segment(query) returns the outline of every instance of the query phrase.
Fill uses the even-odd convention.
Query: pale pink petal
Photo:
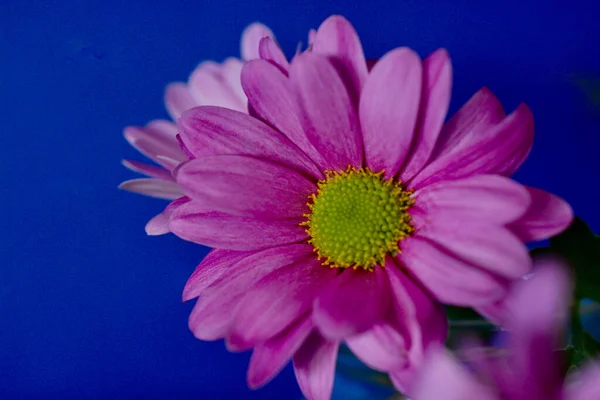
[[[278,334],[300,316],[309,311],[316,295],[322,286],[335,277],[336,272],[329,268],[323,267],[314,254],[310,254],[307,258],[299,260],[295,263],[285,266],[266,276],[251,289],[247,291],[236,313],[235,326],[231,334],[231,341],[245,343],[260,343]]]
[[[533,117],[527,105],[521,104],[517,109],[500,123],[484,134],[480,140],[461,147],[458,151],[442,156],[434,160],[411,181],[411,187],[420,188],[439,181],[457,179],[480,174],[489,174],[512,175],[525,159],[529,153],[533,142]]]
[[[406,354],[407,352],[407,346],[403,337],[399,331],[387,323],[378,323],[364,333],[348,338],[345,342],[354,354],[369,367],[381,371],[389,371],[404,367],[407,362]]]
[[[433,151],[447,114],[450,101],[452,85],[452,69],[449,55],[445,49],[440,49],[428,56],[423,62],[423,82],[421,90],[421,101],[413,146],[410,157],[400,173],[400,179],[407,181],[419,172],[429,159]]]
[[[380,322],[387,311],[390,304],[390,290],[385,271],[382,267],[376,266],[373,271],[366,271],[362,269],[348,269],[344,270],[324,288],[315,301],[313,316],[313,321],[325,337],[336,340],[340,340],[369,330],[375,323]]]
[[[274,38],[272,31],[267,27],[260,23],[254,23],[245,28],[242,34],[241,45],[241,52],[242,58],[246,61],[257,59],[259,58],[259,45],[261,38],[268,37]]]
[[[169,227],[169,220],[173,212],[181,205],[186,203],[191,200],[186,196],[173,200],[161,213],[154,217],[146,224],[145,229],[146,234],[152,236],[160,235],[165,234],[170,232]]]
[[[215,340],[228,335],[235,318],[235,312],[246,292],[265,276],[274,271],[307,257],[312,253],[309,245],[299,244],[274,248],[252,253],[224,270],[222,274],[205,289],[199,298],[189,319],[189,327],[197,338],[204,340]]]
[[[450,119],[443,127],[441,131],[431,158],[432,160],[452,153],[459,150],[464,147],[477,142],[487,135],[491,128],[501,122],[506,117],[502,106],[500,102],[489,89],[485,87],[481,89],[466,102],[457,113],[453,115]]]
[[[239,155],[250,156],[275,162],[289,167],[313,177],[320,178],[322,173],[311,159],[280,133],[258,120],[240,112],[216,107],[204,106],[187,111],[179,121],[181,139],[187,148],[197,157],[216,155]]]
[[[446,250],[426,239],[418,237],[409,237],[401,241],[402,251],[397,257],[401,265],[405,266],[438,300],[444,303],[462,306],[474,306],[495,301],[505,295],[506,288],[498,278],[468,263],[461,260]]]
[[[129,180],[120,184],[118,188],[128,191],[149,196],[163,199],[172,200],[182,197],[183,193],[175,182],[160,179],[150,178],[140,178],[138,179]]]
[[[527,187],[531,199],[531,203],[525,214],[519,219],[510,225],[510,229],[524,242],[544,240],[560,233],[566,229],[572,222],[574,215],[571,206],[564,200],[552,194],[536,188]]]
[[[492,389],[477,381],[476,376],[468,371],[456,360],[441,348],[429,355],[427,363],[420,372],[415,387],[414,393],[412,397],[417,400],[500,400],[500,396],[494,393]]]
[[[218,249],[212,249],[198,266],[188,280],[184,288],[182,297],[184,302],[199,296],[205,289],[221,277],[221,275],[239,261],[255,253],[253,252],[242,252]]]
[[[259,47],[259,54],[261,59],[269,61],[282,70],[280,71],[286,72],[289,68],[289,63],[287,59],[281,49],[273,39],[269,37],[266,37],[260,40]]]
[[[568,384],[565,389],[564,400],[595,400],[600,399],[600,364],[596,361],[590,361],[579,370],[576,374],[572,374],[571,379],[568,380]]]
[[[160,123],[160,121],[153,121],[143,128],[132,126],[124,128],[124,136],[129,143],[140,152],[153,160],[167,169],[172,169],[170,164],[158,157],[165,156],[180,162],[187,160],[187,158],[180,148],[175,137],[176,133],[171,135],[171,128],[177,130],[176,126],[171,123]]]
[[[164,98],[165,106],[172,119],[176,120],[187,110],[199,105],[192,95],[187,85],[181,82],[176,82],[168,85],[165,90]]]
[[[294,370],[299,386],[307,400],[329,400],[332,394],[335,372],[335,368],[339,344],[338,342],[329,341],[316,332],[313,332],[306,340],[293,357]]]
[[[313,325],[310,314],[299,319],[278,335],[254,347],[247,373],[247,378],[248,386],[253,389],[259,388],[269,382],[272,378],[278,374],[292,357],[294,353],[298,350],[313,328]]]
[[[445,213],[453,216],[457,219],[477,220],[498,224],[505,224],[516,220],[524,214],[531,202],[529,193],[525,187],[505,177],[494,175],[478,175],[473,177],[452,181],[443,181],[428,186],[416,192],[414,196],[418,208],[430,215]]]
[[[290,76],[294,89],[302,108],[301,122],[308,138],[329,164],[329,169],[344,170],[349,166],[360,167],[362,163],[362,141],[356,113],[350,101],[347,90],[335,69],[325,57],[312,53],[304,53],[297,56],[291,64]]]
[[[327,167],[325,160],[310,142],[304,131],[299,118],[299,106],[292,92],[291,83],[287,77],[273,65],[263,60],[247,62],[242,71],[242,84],[249,100],[249,106],[251,113],[284,134],[313,160],[317,165]]]
[[[241,74],[244,64],[241,60],[234,58],[228,58],[223,62],[220,70],[222,78],[236,97],[238,98],[240,102],[244,105],[242,111],[247,112],[247,98],[242,87],[241,82]]]
[[[418,113],[422,80],[421,75],[421,65],[418,55],[408,48],[400,48],[391,51],[382,57],[372,70],[365,84],[360,98],[359,113],[363,136],[366,164],[374,171],[384,170],[387,178],[393,177],[404,163],[412,144],[414,131]]]
[[[311,46],[314,42],[314,40],[316,36],[317,31],[314,29],[310,29],[308,33],[308,45]]]
[[[227,156],[208,156],[195,159],[184,164],[176,172],[177,183],[185,193],[202,204],[207,210],[222,212],[232,215],[252,217],[269,220],[300,219],[310,211],[307,205],[310,194],[317,192],[317,186],[301,174],[281,165],[251,157],[226,155]]]
[[[158,167],[140,162],[132,160],[123,160],[122,163],[125,167],[133,171],[146,175],[150,177],[173,181],[174,179],[170,171],[166,170],[163,168]]]
[[[438,245],[439,250],[463,262],[467,265],[510,279],[517,279],[530,272],[531,266],[531,260],[526,247],[511,231],[503,226],[489,223],[476,217],[468,218],[462,215],[455,215],[449,210],[445,212],[441,211],[427,216],[428,224],[417,226],[415,234],[420,237],[425,237]]]
[[[239,111],[246,111],[246,103],[236,95],[227,82],[222,78],[220,73],[217,75],[206,70],[202,64],[191,74],[188,83],[189,92],[192,96],[198,105],[210,105],[223,107]]]
[[[351,87],[352,95],[354,99],[358,99],[361,87],[363,86],[367,78],[368,73],[361,43],[359,37],[351,24],[344,17],[335,15],[328,18],[320,25],[312,42],[312,51],[316,53],[332,57],[335,64],[339,71]]]
[[[489,321],[499,326],[503,326],[505,323],[508,316],[505,304],[505,298],[495,302],[474,307],[475,311],[476,311],[482,316]]]

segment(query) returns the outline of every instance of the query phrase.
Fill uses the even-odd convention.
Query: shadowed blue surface
[[[290,367],[265,388],[250,392],[244,383],[248,354],[227,354],[222,342],[206,343],[195,340],[186,327],[191,304],[181,304],[180,297],[185,280],[208,250],[170,236],[146,237],[143,224],[166,203],[116,190],[117,183],[135,176],[118,164],[123,157],[143,160],[121,137],[122,127],[166,116],[162,103],[163,88],[171,80],[184,80],[197,62],[209,58],[219,60],[239,53],[239,34],[247,24],[258,19],[271,27],[289,56],[299,41],[306,42],[307,32],[332,13],[342,13],[358,28],[367,56],[374,59],[395,46],[408,45],[424,56],[439,47],[449,48],[455,70],[452,112],[484,84],[494,91],[509,111],[525,100],[536,115],[536,144],[530,158],[516,176],[521,182],[550,190],[567,199],[596,232],[600,227],[597,169],[600,140],[600,118],[570,77],[600,73],[600,29],[595,1],[561,2],[539,6],[537,1],[478,2],[474,1],[388,1],[369,8],[364,2],[320,1],[166,1],[159,3],[136,1],[29,1],[3,0],[0,4],[0,163],[1,177],[0,304],[0,398],[224,398],[289,399],[300,396]]]

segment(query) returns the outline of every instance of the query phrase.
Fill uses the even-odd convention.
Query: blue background
[[[536,142],[532,155],[516,177],[522,182],[561,194],[596,231],[600,228],[597,170],[600,139],[600,116],[576,82],[581,78],[600,73],[600,28],[595,1],[544,2],[530,1],[328,1],[316,0],[242,1],[26,1],[4,0],[0,1],[0,315],[0,398],[267,398],[286,399],[300,396],[290,368],[262,390],[249,391],[244,383],[248,354],[227,354],[222,342],[206,343],[195,340],[187,328],[187,316],[192,306],[179,301],[184,283],[207,250],[171,236],[146,237],[143,224],[166,203],[117,190],[118,183],[134,176],[120,165],[121,157],[143,160],[121,137],[123,127],[167,115],[162,105],[163,88],[171,80],[185,80],[198,61],[239,55],[239,34],[247,24],[258,19],[271,27],[288,55],[293,53],[299,41],[306,42],[306,32],[334,12],[344,14],[357,28],[368,56],[374,58],[399,45],[412,46],[423,56],[440,46],[450,49],[454,67],[453,111],[481,86],[488,85],[510,111],[521,101],[528,102],[536,117]]]

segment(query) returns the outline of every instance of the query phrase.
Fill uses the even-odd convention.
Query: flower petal
[[[263,342],[275,336],[310,309],[318,291],[322,286],[335,277],[335,271],[322,266],[313,253],[309,253],[308,257],[281,268],[266,276],[245,294],[236,313],[235,327],[231,333],[231,341],[251,344]]]
[[[536,188],[527,187],[531,200],[530,206],[522,217],[510,225],[510,229],[524,242],[529,242],[543,240],[556,235],[566,229],[572,222],[574,215],[571,206],[564,200],[552,194]]]
[[[172,168],[171,164],[164,161],[158,156],[165,156],[175,160],[179,163],[188,159],[181,149],[176,139],[177,128],[173,123],[158,120],[150,122],[146,127],[129,126],[124,129],[124,137],[132,146],[145,155],[162,166],[166,169],[171,170]]]
[[[404,239],[401,243],[402,252],[397,256],[399,263],[404,266],[440,301],[444,303],[461,306],[473,306],[492,302],[502,297],[505,293],[506,289],[502,282],[491,274],[465,262],[426,239],[417,236]]]
[[[247,373],[248,386],[253,389],[259,388],[264,385],[280,372],[288,361],[292,358],[293,354],[298,350],[313,328],[313,324],[310,316],[306,316],[299,319],[278,335],[254,347]]]
[[[270,221],[253,218],[233,216],[217,212],[208,212],[196,202],[192,201],[181,206],[174,212],[169,222],[169,229],[176,235],[186,240],[205,245],[210,247],[241,251],[256,250],[300,242],[307,239],[307,234],[300,225],[301,220]]]
[[[304,396],[309,400],[329,400],[332,394],[335,372],[335,368],[339,344],[338,342],[333,342],[326,339],[316,332],[313,332],[305,341],[293,357],[293,361],[296,378]]]
[[[431,159],[435,159],[452,153],[464,147],[477,142],[489,132],[491,128],[500,123],[505,118],[505,114],[502,105],[489,89],[484,87],[469,99],[450,119],[443,127],[439,136],[433,153]]]
[[[186,147],[197,157],[216,155],[240,155],[251,156],[276,162],[305,173],[310,176],[320,178],[322,173],[311,160],[283,135],[251,116],[236,111],[215,107],[206,106],[192,109],[185,113],[179,121],[181,138]]]
[[[457,219],[484,221],[488,223],[505,224],[516,220],[524,214],[531,202],[529,193],[525,187],[508,178],[495,175],[479,175],[454,181],[443,181],[428,186],[415,193],[416,206],[429,215],[443,213],[450,215]]]
[[[410,157],[400,173],[400,177],[403,181],[407,181],[419,172],[429,159],[433,151],[448,111],[451,96],[452,80],[452,69],[448,52],[444,49],[439,49],[426,58],[423,62],[423,84],[421,90],[421,102],[413,146]]]
[[[329,56],[333,59],[334,64],[345,79],[352,93],[352,96],[355,100],[359,98],[360,90],[367,78],[368,73],[365,58],[359,37],[351,24],[343,16],[335,15],[326,19],[319,27],[312,41],[312,51],[318,54]]]
[[[140,162],[132,160],[123,160],[122,163],[125,167],[131,170],[151,177],[165,180],[169,180],[173,181],[174,179],[171,173],[166,169],[147,164]]]
[[[118,188],[128,191],[162,199],[173,200],[184,196],[183,193],[175,182],[160,179],[150,178],[140,178],[136,179],[130,180],[121,183]]]
[[[190,200],[186,195],[177,199],[172,202],[159,214],[153,218],[146,224],[145,229],[147,235],[153,236],[165,234],[170,232],[169,227],[169,220],[173,212],[180,206],[190,201]]]
[[[313,321],[325,337],[336,340],[340,340],[369,330],[375,323],[380,322],[387,311],[390,303],[389,288],[385,272],[382,267],[376,266],[373,271],[366,271],[361,269],[353,270],[345,270],[325,287],[315,301],[313,316]]]
[[[281,49],[274,40],[270,37],[265,37],[260,40],[259,46],[259,54],[261,59],[269,61],[274,65],[278,67],[282,72],[286,72],[289,68],[289,63],[287,59],[283,53]]]
[[[427,238],[436,243],[448,254],[469,265],[509,279],[517,279],[530,272],[531,266],[531,260],[526,247],[520,240],[505,227],[487,223],[475,217],[468,219],[461,215],[454,215],[451,211],[446,212],[439,212],[428,217],[430,222],[417,228],[416,235]]]
[[[246,103],[235,94],[230,88],[227,82],[221,77],[221,73],[214,73],[203,67],[202,63],[192,73],[188,81],[188,87],[190,93],[198,105],[208,105],[224,107],[242,112],[246,110]]]
[[[285,135],[316,163],[324,169],[328,167],[323,157],[310,142],[304,131],[299,118],[299,106],[293,94],[290,80],[279,70],[270,63],[263,60],[247,62],[242,71],[242,85],[248,97],[249,105],[252,114],[259,118]]]
[[[456,151],[438,158],[433,161],[411,181],[411,188],[421,188],[439,181],[457,179],[480,174],[496,174],[508,176],[513,174],[529,154],[533,140],[533,117],[527,105],[521,104],[516,110],[488,132],[482,135],[481,139],[473,143],[466,144]]]
[[[242,58],[246,61],[257,59],[259,58],[259,45],[261,38],[268,37],[274,38],[272,31],[267,27],[260,23],[254,23],[245,28],[242,34],[241,45],[241,52]]]
[[[164,98],[165,106],[172,119],[176,120],[187,110],[199,105],[191,94],[189,89],[185,83],[179,82],[175,82],[168,85],[165,90]]]
[[[252,253],[226,268],[219,277],[212,282],[203,292],[196,304],[189,320],[189,325],[195,336],[202,340],[215,340],[228,335],[235,319],[236,310],[248,290],[269,273],[307,257],[311,254],[310,246],[302,244],[277,247]]]
[[[390,371],[398,368],[402,368],[406,363],[406,350],[407,346],[403,337],[398,330],[387,323],[380,323],[375,325],[367,331],[356,336],[346,339],[346,344],[359,359],[371,368],[381,371]]]
[[[268,220],[301,219],[309,210],[307,204],[309,196],[317,191],[316,185],[297,172],[277,164],[249,157],[248,156],[211,156],[203,157],[187,162],[178,169],[176,175],[178,184],[189,196],[198,201],[208,210],[222,212],[232,215],[252,217]]]
[[[463,400],[467,399],[488,400],[501,400],[488,387],[477,381],[476,376],[471,374],[457,361],[444,350],[440,348],[429,356],[426,364],[419,374],[414,392],[413,398],[421,400]]]
[[[349,165],[357,167],[362,166],[362,145],[356,112],[351,104],[346,88],[340,77],[333,66],[326,58],[313,53],[303,53],[294,58],[290,68],[290,76],[294,90],[302,107],[301,123],[310,141],[320,153],[329,165],[328,169],[345,170]]]
[[[577,374],[573,374],[568,385],[567,384],[564,399],[567,400],[595,400],[600,398],[600,364],[596,361],[591,361],[584,365]]]
[[[399,48],[391,51],[384,55],[373,68],[366,82],[360,99],[359,112],[363,135],[366,164],[374,171],[385,170],[385,176],[389,178],[395,175],[403,164],[410,150],[418,113],[422,79],[421,65],[418,55],[408,48]]]
[[[228,58],[222,63],[220,72],[223,79],[233,93],[241,102],[244,106],[242,111],[246,112],[247,108],[247,98],[245,94],[241,85],[241,72],[244,64],[241,60],[234,58]]]

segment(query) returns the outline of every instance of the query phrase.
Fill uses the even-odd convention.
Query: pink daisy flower
[[[176,183],[171,171],[179,164],[189,159],[189,155],[182,150],[177,138],[177,126],[172,122],[165,120],[153,120],[144,127],[130,126],[125,128],[124,135],[127,141],[140,152],[159,165],[157,166],[131,160],[124,160],[123,164],[131,170],[148,176],[148,178],[139,178],[126,181],[119,185],[121,189],[154,197],[175,201],[167,208],[167,212],[157,216],[146,225],[146,232],[151,235],[168,233],[167,215],[183,201],[183,193]],[[222,63],[207,61],[203,62],[192,72],[187,83],[175,82],[166,86],[164,102],[169,115],[175,121],[187,110],[197,106],[208,105],[220,106],[247,113],[247,99],[241,85],[240,75],[244,61],[234,58],[228,58]],[[247,27],[242,34],[241,45],[242,59],[246,61],[259,58],[259,42],[264,37],[273,37],[272,32],[262,24],[254,23]]]
[[[560,334],[566,326],[571,289],[569,285],[570,279],[562,265],[555,261],[545,260],[536,264],[534,277],[515,286],[514,292],[507,299],[508,309],[506,329],[510,332],[505,355],[494,358],[484,358],[475,347],[469,350],[475,356],[473,364],[476,374],[469,371],[443,349],[433,350],[420,373],[419,383],[415,385],[414,398],[418,400],[436,400],[440,399],[455,400],[591,400],[600,399],[600,366],[592,363],[570,376],[564,384],[564,366],[556,349],[561,341]]]
[[[440,303],[474,307],[494,317],[512,281],[529,272],[531,264],[524,242],[544,239],[566,229],[573,216],[568,204],[551,194],[519,184],[509,179],[529,154],[533,139],[533,116],[524,104],[506,117],[498,100],[486,88],[479,91],[444,125],[451,94],[451,65],[446,50],[438,50],[422,61],[411,49],[397,48],[384,55],[369,72],[358,36],[346,19],[335,16],[325,21],[314,35],[311,51],[298,55],[289,64],[275,45],[242,69],[242,85],[248,98],[250,115],[218,107],[199,107],[185,112],[178,122],[182,144],[194,158],[173,171],[178,185],[188,197],[169,215],[168,228],[179,237],[214,248],[189,279],[184,291],[184,301],[200,296],[188,321],[196,337],[205,340],[225,339],[229,350],[254,349],[247,376],[251,388],[266,384],[292,357],[298,383],[308,399],[326,399],[331,395],[338,346],[343,342],[370,367],[389,373],[397,389],[410,394],[415,369],[421,365],[426,349],[445,340],[448,323]],[[261,46],[272,44],[271,39],[262,39]]]

